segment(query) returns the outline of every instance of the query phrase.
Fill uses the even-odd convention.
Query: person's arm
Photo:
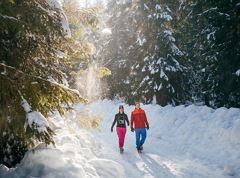
[[[117,120],[117,115],[115,115],[115,118],[112,124],[111,128],[111,132],[113,132],[113,128]]]
[[[126,120],[128,126],[129,126],[129,122],[128,117],[125,113],[126,118],[125,116],[125,120]]]
[[[149,125],[148,120],[146,116],[145,111],[144,110],[144,119],[147,129],[149,129]]]
[[[134,120],[133,112],[132,114],[131,112],[131,116],[130,127],[132,132],[134,132],[133,124]]]

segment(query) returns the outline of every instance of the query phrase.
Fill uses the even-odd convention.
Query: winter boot
[[[138,153],[142,153],[142,149],[139,147],[141,146],[137,147],[137,149]]]
[[[124,148],[120,147],[120,153],[123,153],[124,152]]]

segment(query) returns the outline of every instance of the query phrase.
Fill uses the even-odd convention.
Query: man
[[[131,130],[133,133],[135,130],[136,138],[136,147],[139,153],[140,152],[143,150],[143,145],[146,139],[147,134],[146,132],[146,128],[149,129],[149,123],[148,123],[146,115],[144,110],[140,108],[140,103],[136,102],[134,111],[132,111],[131,116],[131,120],[130,124]],[[133,126],[134,124],[134,128]]]

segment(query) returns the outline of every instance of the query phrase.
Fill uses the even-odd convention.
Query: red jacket
[[[133,112],[131,114],[131,119],[130,126],[132,129],[134,123],[134,127],[137,128],[146,128],[148,125],[148,123],[146,115],[144,110],[140,108],[138,109],[135,108]]]

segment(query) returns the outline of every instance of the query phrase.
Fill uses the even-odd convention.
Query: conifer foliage
[[[110,0],[108,4],[108,24],[112,31],[112,35],[105,44],[105,49],[103,55],[109,68],[112,70],[112,76],[108,78],[109,89],[108,96],[112,98],[119,96],[131,103],[135,100],[140,100],[145,103],[150,103],[154,101],[161,105],[172,104],[178,104],[199,103],[208,105],[212,107],[219,107],[223,106],[230,107],[240,107],[240,80],[239,75],[240,67],[239,48],[240,42],[239,38],[240,6],[239,2],[235,0],[230,1],[208,0],[197,1],[197,0],[188,1],[184,0],[155,0],[151,1],[127,0],[120,0],[116,1]]]
[[[71,36],[66,17],[61,7],[56,1],[50,0],[4,0],[0,2],[0,18],[1,22],[0,31],[0,123],[0,133],[1,137],[0,146],[0,162],[10,167],[15,165],[23,156],[26,150],[32,147],[39,142],[43,142],[47,144],[54,143],[52,136],[54,134],[49,125],[48,115],[53,111],[57,110],[62,114],[70,108],[71,104],[77,101],[85,101],[76,91],[68,88],[65,71],[67,71],[66,60],[67,48],[62,44],[67,44]]]
[[[109,81],[110,83],[110,95],[113,96],[118,93],[120,97],[124,97],[130,103],[137,99],[147,103],[152,102],[155,96],[159,104],[165,105],[169,103],[181,103],[184,99],[182,87],[183,83],[182,79],[185,73],[183,64],[184,58],[184,52],[179,49],[179,41],[175,36],[175,29],[173,17],[176,7],[176,3],[169,3],[162,1],[118,1],[118,3],[114,3],[114,1],[110,1],[109,6],[109,12],[110,16],[108,21],[109,25],[112,29],[113,36],[107,44],[106,59],[112,61],[109,64],[109,68],[113,70],[113,74]],[[168,4],[174,4],[171,11]]]

